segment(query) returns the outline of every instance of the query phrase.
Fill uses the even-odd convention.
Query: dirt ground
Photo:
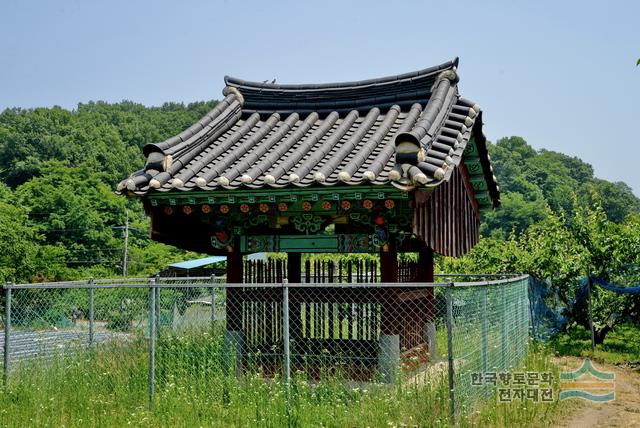
[[[629,367],[593,362],[596,368],[603,371],[615,373],[615,400],[608,403],[598,403],[590,402],[580,399],[570,399],[572,405],[571,410],[567,412],[566,417],[557,424],[557,428],[618,427],[640,427],[640,367]],[[581,365],[582,359],[574,357],[561,357],[557,362],[562,370],[574,370]]]

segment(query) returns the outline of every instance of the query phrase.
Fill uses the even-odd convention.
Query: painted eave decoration
[[[225,78],[224,98],[203,118],[179,134],[162,142],[145,145],[143,152],[147,159],[145,167],[118,184],[117,193],[142,196],[170,192],[227,192],[242,189],[265,191],[274,188],[295,188],[331,186],[394,186],[402,191],[422,189],[429,191],[450,180],[456,168],[464,168],[478,206],[482,208],[499,206],[499,189],[493,174],[482,128],[482,112],[480,106],[458,95],[457,59],[416,72],[370,80],[329,84],[289,85],[250,82],[230,77]]]

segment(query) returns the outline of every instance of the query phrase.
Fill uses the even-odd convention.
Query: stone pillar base
[[[426,339],[428,348],[429,356],[429,362],[432,363],[437,360],[437,344],[436,325],[432,322],[428,322],[425,326]]]
[[[223,353],[223,371],[224,375],[230,375],[233,368],[235,376],[239,377],[242,371],[244,346],[245,337],[243,331],[233,331],[225,330],[224,334]]]
[[[379,380],[386,383],[392,383],[396,378],[400,369],[400,350],[399,335],[391,335],[381,334],[379,341],[378,364]]]

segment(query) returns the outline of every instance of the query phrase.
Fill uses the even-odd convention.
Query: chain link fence
[[[477,377],[493,373],[504,373],[519,366],[527,353],[530,319],[527,276],[490,277],[438,276],[439,283],[328,283],[228,284],[213,277],[183,278],[146,278],[38,284],[5,284],[0,341],[5,387],[21,383],[25,368],[65,361],[68,366],[80,360],[88,373],[108,373],[112,388],[126,388],[129,382],[144,383],[149,395],[137,397],[157,408],[172,391],[187,390],[192,395],[225,402],[242,399],[242,388],[249,379],[281,384],[285,391],[283,398],[289,409],[291,388],[318,388],[327,384],[359,389],[364,385],[441,385],[449,399],[451,418],[467,413],[481,401],[492,397],[492,388],[484,381],[477,387]],[[130,372],[115,376],[121,366]]]

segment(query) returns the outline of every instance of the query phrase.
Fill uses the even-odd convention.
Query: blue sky
[[[185,102],[220,98],[225,74],[259,81],[276,78],[279,83],[303,83],[366,79],[416,70],[460,56],[461,94],[479,103],[484,111],[485,133],[492,142],[503,136],[520,135],[536,148],[555,150],[579,157],[593,165],[597,175],[612,181],[626,181],[640,196],[640,175],[637,171],[640,152],[636,145],[640,94],[640,68],[634,65],[640,54],[640,2],[534,1],[473,1],[439,2],[383,1],[264,2],[200,1],[2,1],[0,8],[0,108],[60,105],[69,109],[92,99],[115,102],[126,99],[154,106],[170,100]]]

